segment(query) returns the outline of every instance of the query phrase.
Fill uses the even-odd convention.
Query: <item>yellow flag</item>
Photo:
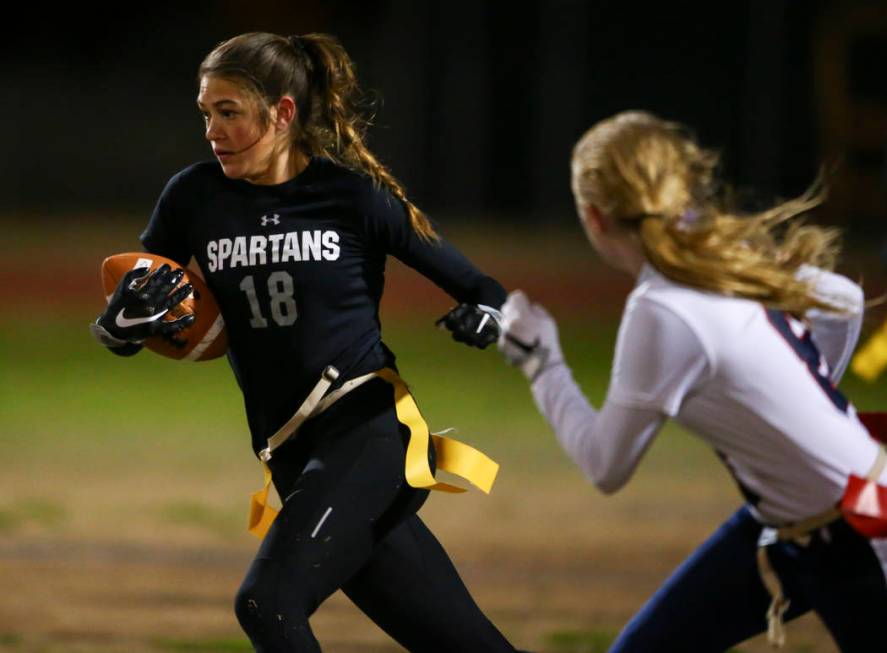
[[[858,351],[852,360],[851,369],[856,374],[867,381],[874,382],[887,366],[887,321],[881,326]]]

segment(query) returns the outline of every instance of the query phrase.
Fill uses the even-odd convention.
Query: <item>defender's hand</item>
[[[557,323],[541,305],[531,303],[522,291],[511,292],[502,308],[502,333],[498,340],[498,347],[509,364],[518,366],[526,377],[532,382],[544,371],[564,361],[559,341]]]
[[[498,340],[500,333],[501,312],[489,306],[465,304],[464,303],[457,306],[436,321],[436,325],[440,328],[445,328],[451,332],[454,340],[482,349]]]
[[[184,274],[182,269],[173,270],[165,264],[152,273],[146,268],[136,268],[126,274],[116,288],[105,311],[96,322],[94,331],[104,331],[110,338],[98,338],[107,346],[121,346],[126,343],[140,343],[146,338],[158,335],[173,335],[193,323],[195,316],[190,314],[172,321],[162,320],[163,316],[187,297],[192,291],[192,285],[186,284],[177,288]]]

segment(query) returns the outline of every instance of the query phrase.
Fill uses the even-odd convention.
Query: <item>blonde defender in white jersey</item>
[[[504,329],[498,348],[528,377],[534,400],[568,454],[603,493],[615,492],[628,481],[644,453],[667,419],[675,420],[714,448],[737,481],[747,502],[678,569],[623,630],[610,652],[721,651],[765,630],[776,646],[784,643],[783,622],[814,609],[844,652],[886,650],[887,570],[887,476],[884,450],[860,421],[853,406],[836,388],[856,343],[863,310],[863,292],[855,283],[830,271],[837,255],[836,233],[793,220],[822,201],[823,192],[817,184],[801,197],[755,215],[739,215],[714,192],[716,155],[700,147],[682,126],[643,112],[624,112],[594,125],[575,145],[572,163],[572,186],[580,220],[592,245],[607,262],[637,278],[622,317],[609,389],[601,408],[591,406],[575,382],[560,350],[556,324],[546,310],[516,290],[503,307]]]

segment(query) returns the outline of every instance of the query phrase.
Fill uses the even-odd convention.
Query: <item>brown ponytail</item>
[[[293,124],[293,144],[306,154],[322,156],[368,176],[379,186],[385,188],[406,206],[412,228],[425,240],[433,241],[439,238],[427,217],[408,198],[402,185],[366,146],[365,137],[370,121],[364,113],[365,104],[350,57],[336,38],[325,33],[286,37],[267,33],[246,33],[221,43],[203,60],[197,76],[216,75],[237,81],[258,99],[263,118],[268,121],[270,114],[268,108],[285,95],[294,96],[298,109],[298,122]]]
[[[429,241],[439,238],[426,216],[407,198],[405,190],[401,184],[367,147],[365,141],[366,130],[371,122],[360,112],[362,95],[350,57],[336,38],[325,34],[308,34],[292,38],[296,44],[302,46],[313,64],[313,74],[310,85],[311,105],[308,119],[302,123],[304,151],[321,154],[350,168],[364,172],[378,184],[386,188],[407,207],[411,224],[418,234]]]

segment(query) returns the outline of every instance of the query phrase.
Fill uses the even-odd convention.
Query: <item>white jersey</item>
[[[618,337],[608,397],[599,412],[588,404],[566,366],[554,366],[538,377],[532,387],[534,398],[569,454],[603,491],[613,491],[626,482],[666,417],[672,418],[710,444],[720,455],[762,519],[771,524],[796,522],[837,505],[850,472],[865,477],[874,462],[878,446],[858,420],[854,408],[835,388],[858,338],[863,306],[862,289],[844,277],[808,267],[801,274],[813,279],[817,294],[848,310],[841,314],[810,311],[804,323],[751,300],[732,298],[674,283],[646,264],[626,305]]]

